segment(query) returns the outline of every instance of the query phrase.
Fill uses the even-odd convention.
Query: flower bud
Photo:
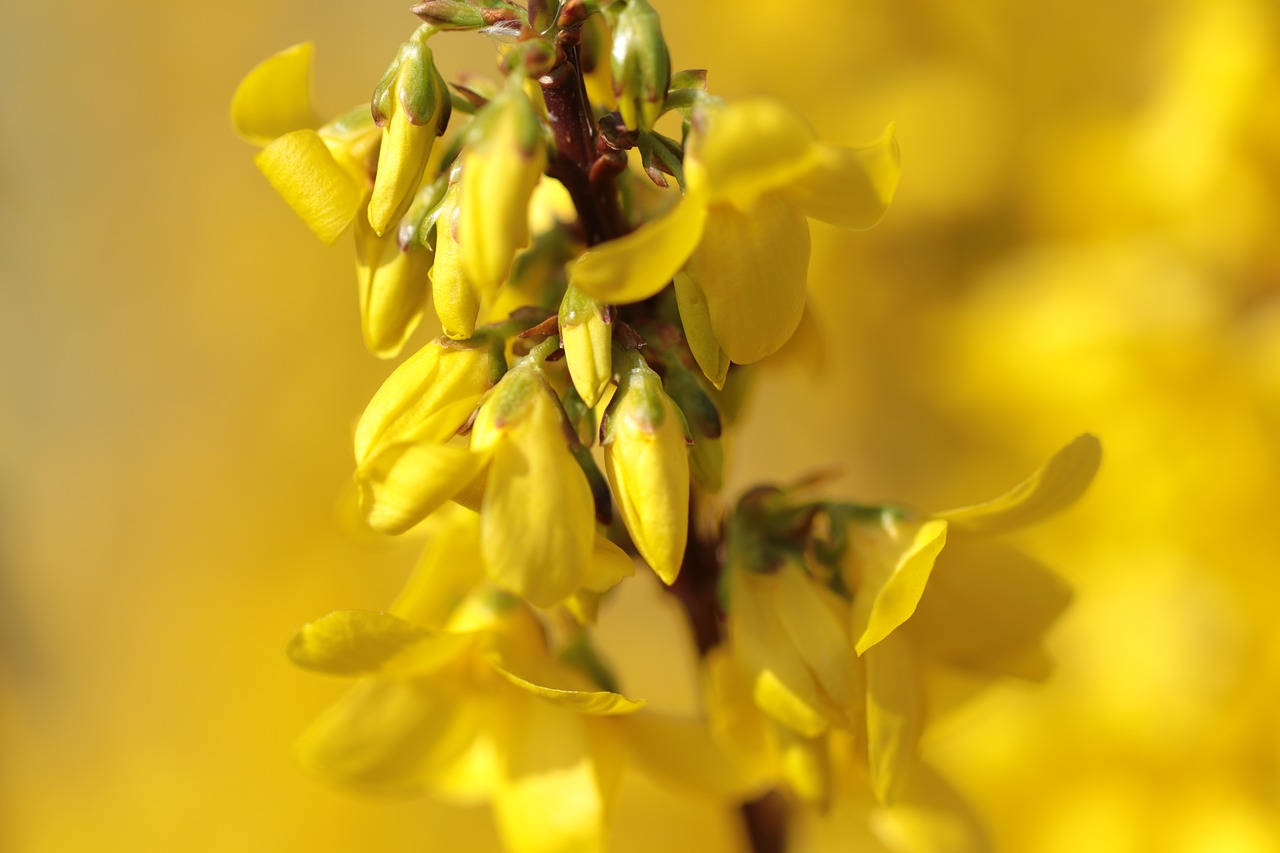
[[[637,353],[632,353],[633,365],[624,375],[608,410],[602,436],[607,475],[624,522],[642,557],[668,585],[676,581],[688,539],[689,467],[685,425],[681,413],[663,389],[661,381]]]
[[[611,61],[614,89],[624,123],[631,130],[650,131],[663,109],[670,80],[670,58],[662,33],[658,14],[646,0],[628,0],[619,14],[614,28]]]
[[[417,36],[404,44],[375,90],[372,102],[372,114],[377,125],[383,128],[383,137],[368,213],[370,225],[380,237],[408,210],[425,169],[435,138],[443,133],[450,117],[451,99],[445,83],[434,64],[431,50],[422,43],[423,36]]]
[[[461,249],[455,237],[457,222],[457,187],[453,184],[446,195],[436,222],[435,260],[431,272],[433,306],[444,332],[449,337],[455,339],[468,339],[474,331],[480,307],[479,295],[464,272]]]
[[[606,315],[605,306],[588,297],[576,288],[570,286],[566,291],[559,313],[560,336],[571,378],[575,389],[588,406],[594,406],[600,399],[612,379],[612,318]]]
[[[507,278],[514,255],[529,242],[529,206],[531,197],[542,175],[546,154],[541,138],[541,126],[532,104],[520,87],[508,86],[479,111],[468,131],[468,143],[463,152],[457,238],[462,250],[463,265],[469,277],[482,294],[492,296]]]

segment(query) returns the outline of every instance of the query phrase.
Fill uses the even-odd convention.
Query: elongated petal
[[[430,671],[456,657],[461,651],[458,637],[439,636],[388,613],[368,611],[337,611],[303,626],[288,644],[287,654],[294,663],[306,669],[333,675],[390,677]]]
[[[936,559],[946,543],[947,523],[936,518],[919,525],[905,523],[886,528],[874,528],[867,536],[852,536],[849,559],[857,562],[856,594],[850,618],[851,633],[858,654],[862,654],[886,637],[914,613],[931,575]]]
[[[505,771],[493,805],[504,847],[514,853],[602,853],[608,807],[607,793],[597,775],[585,726],[577,714],[531,698],[508,709],[503,741],[506,756]]]
[[[1097,438],[1089,434],[1083,434],[1059,451],[1038,471],[1001,496],[985,503],[941,513],[958,531],[987,534],[1006,531],[1036,523],[1063,509],[1078,499],[1091,483],[1101,462],[1101,445]]]
[[[302,129],[280,136],[255,155],[254,162],[275,189],[322,241],[331,245],[355,217],[361,203],[362,189],[353,177],[335,158],[322,138],[314,130]]]
[[[829,725],[829,700],[795,649],[774,611],[776,600],[776,578],[734,569],[730,581],[730,636],[735,655],[752,679],[752,698],[759,708],[780,723],[805,736],[815,737],[826,731]]]
[[[469,693],[451,678],[371,680],[358,685],[312,724],[300,737],[294,749],[302,765],[339,783],[383,793],[428,790],[437,776],[447,773],[452,765],[461,759],[476,738],[481,720]]]
[[[847,724],[856,704],[860,699],[860,686],[856,677],[858,665],[844,625],[821,598],[821,592],[805,572],[793,563],[788,563],[778,570],[777,598],[776,607],[785,632],[804,661]]]
[[[550,608],[584,585],[594,540],[594,502],[588,481],[567,447],[559,419],[548,400],[539,397],[529,417],[497,439],[481,514],[483,557],[490,579],[500,587],[511,590],[537,606]]]
[[[665,214],[644,224],[629,235],[597,245],[580,258],[572,270],[571,283],[593,299],[609,303],[629,303],[644,300],[662,290],[690,257],[702,237],[706,215],[705,208],[696,198],[685,199]]]
[[[320,122],[313,105],[312,91],[314,44],[302,43],[281,51],[262,61],[240,82],[232,99],[231,120],[238,135],[255,145],[265,146],[278,137],[295,130],[318,127]]]
[[[904,783],[915,757],[920,724],[919,691],[910,647],[907,640],[897,635],[891,635],[866,653],[863,658],[866,668],[866,710],[868,753],[872,790],[881,803],[892,803]]]
[[[850,148],[822,145],[816,146],[814,161],[810,169],[786,187],[787,194],[808,216],[841,228],[860,230],[871,228],[883,218],[895,194],[900,172],[900,156],[893,126],[889,125],[880,140],[867,146]]]
[[[448,500],[479,474],[486,461],[486,456],[462,447],[409,442],[391,445],[380,451],[357,470],[356,477],[366,521],[373,529],[390,534],[402,533],[420,521]]]
[[[753,98],[730,103],[718,108],[697,111],[688,146],[685,170],[691,192],[705,192],[711,202],[729,202],[740,209],[751,208],[762,193],[786,187],[810,169],[816,156],[813,131],[801,117],[782,102],[766,98]]]
[[[1034,647],[1070,602],[1071,592],[1066,583],[1042,565],[1013,548],[985,541],[963,541],[950,545],[940,558],[913,620],[913,638],[936,658],[979,670],[1004,672],[1010,664],[1026,659],[1025,648]]]
[[[892,850],[935,851],[939,853],[990,853],[993,847],[975,810],[943,779],[930,767],[922,763],[917,763],[898,800],[875,817],[876,830]]]
[[[438,630],[444,627],[455,610],[469,594],[481,584],[484,578],[480,552],[478,512],[447,502],[422,524],[428,540],[413,574],[403,590],[387,611],[424,628]]]
[[[491,660],[490,665],[509,682],[529,694],[563,708],[583,714],[606,715],[631,714],[644,706],[645,702],[630,699],[620,694],[602,690],[592,691],[563,689],[545,686],[523,678]]]
[[[715,336],[705,295],[696,280],[684,270],[674,276],[674,286],[681,323],[688,346],[701,370],[717,389],[723,389],[730,362]]]
[[[431,280],[429,274],[433,257],[431,251],[418,247],[402,250],[393,234],[378,238],[363,217],[357,217],[355,230],[357,275],[362,330],[366,347],[376,357],[389,359],[397,356],[422,319],[430,297]]]
[[[779,193],[764,196],[748,214],[726,205],[717,205],[709,212],[704,236],[690,263],[690,272],[703,290],[715,337],[731,361],[741,364],[751,363],[774,353],[789,339],[799,325],[805,306],[810,242],[808,222],[801,211]]]
[[[631,762],[661,782],[673,784],[699,796],[711,796],[733,800],[744,799],[761,791],[760,783],[742,774],[738,766],[723,750],[712,735],[707,722],[645,712],[626,717],[619,728],[628,743]]]

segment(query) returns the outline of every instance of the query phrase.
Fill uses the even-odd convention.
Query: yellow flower
[[[687,542],[689,505],[689,470],[687,431],[681,411],[664,391],[660,379],[636,352],[631,352],[632,365],[621,377],[619,387],[607,411],[602,437],[607,476],[624,522],[640,554],[666,584],[671,585],[678,577]]]
[[[358,423],[355,434],[356,480],[367,522],[374,529],[387,533],[402,533],[455,494],[480,471],[484,460],[476,459],[466,448],[446,444],[469,419],[482,397],[498,379],[505,365],[496,342],[481,337],[462,344],[443,338],[432,341],[398,367],[375,394]]]
[[[312,104],[311,89],[314,47],[305,42],[275,54],[256,66],[240,83],[233,98],[231,113],[233,126],[241,137],[263,147],[253,161],[285,201],[326,244],[332,244],[354,219],[360,207],[368,183],[369,163],[376,149],[377,131],[367,110],[353,111],[315,129],[320,124]]]
[[[730,548],[728,603],[730,656],[747,681],[751,703],[786,731],[780,774],[793,774],[792,787],[817,795],[826,790],[820,761],[808,754],[816,737],[862,729],[870,787],[880,803],[893,803],[906,784],[924,719],[920,680],[926,663],[941,663],[988,675],[1044,676],[1045,659],[1040,647],[1042,634],[1067,604],[1066,588],[1052,574],[1015,550],[984,541],[985,535],[1024,526],[1047,517],[1078,498],[1094,476],[1101,457],[1097,440],[1086,434],[1059,451],[1041,470],[1000,498],[972,507],[920,518],[898,510],[829,505],[830,542],[814,542],[806,564],[802,545],[756,542],[754,547],[773,548],[755,566],[741,561],[752,545]],[[832,552],[839,555],[836,573],[824,571]],[[786,516],[788,530],[803,512]],[[746,741],[778,740],[758,734]]]
[[[788,108],[772,100],[757,99],[731,103],[706,103],[695,108],[685,154],[685,197],[674,208],[626,236],[591,248],[573,268],[572,281],[592,298],[621,303],[643,300],[661,290],[684,267],[702,293],[691,301],[688,285],[683,306],[697,303],[699,312],[685,319],[692,328],[709,323],[717,343],[731,362],[750,363],[775,352],[793,334],[803,314],[809,250],[808,216],[843,228],[866,229],[880,220],[892,199],[898,177],[898,151],[891,126],[879,141],[861,148],[839,148],[818,143],[808,125]],[[698,361],[714,382],[720,373],[709,348],[700,344],[705,353]]]
[[[594,539],[595,502],[586,476],[569,448],[571,433],[558,399],[535,363],[528,359],[512,369],[481,407],[472,430],[471,452],[491,461],[482,509],[484,565],[494,583],[542,607],[554,606],[587,584]]]
[[[603,851],[608,815],[627,744],[614,717],[632,714],[644,704],[597,686],[581,671],[555,658],[532,611],[511,596],[483,587],[479,564],[481,525],[474,513],[459,508],[443,514],[434,525],[425,555],[409,587],[387,612],[349,611],[333,613],[303,627],[289,645],[289,656],[299,665],[317,672],[359,679],[353,689],[301,736],[296,750],[303,764],[333,781],[377,792],[425,791],[462,801],[489,800],[507,849],[521,853]]]
[[[570,286],[566,291],[558,313],[559,328],[567,366],[575,389],[588,406],[596,406],[612,380],[612,321],[606,318],[604,306]]]

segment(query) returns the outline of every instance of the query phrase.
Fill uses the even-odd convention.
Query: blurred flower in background
[[[677,67],[711,67],[713,92],[783,96],[827,139],[870,139],[896,119],[904,170],[894,209],[877,230],[855,236],[814,224],[809,316],[824,336],[820,371],[786,367],[763,375],[729,458],[728,489],[841,463],[840,491],[937,510],[1003,490],[1076,433],[1099,434],[1108,454],[1094,491],[1060,521],[1020,536],[1018,545],[1071,578],[1076,602],[1049,636],[1058,671],[1043,685],[1003,687],[957,714],[923,746],[930,763],[977,807],[1000,850],[1280,851],[1280,588],[1268,535],[1280,469],[1280,116],[1272,103],[1280,78],[1280,12],[1266,0],[1141,0],[1031,3],[849,2],[803,14],[750,0],[732,5],[656,3]],[[496,834],[485,811],[349,798],[296,769],[289,750],[296,733],[344,688],[292,670],[283,649],[297,625],[329,609],[382,608],[409,573],[414,545],[376,549],[342,523],[350,430],[385,369],[363,354],[349,244],[326,251],[273,195],[228,127],[226,103],[242,74],[263,56],[306,38],[318,43],[318,104],[327,115],[367,100],[392,44],[417,23],[404,7],[326,2],[226,3],[198,16],[159,2],[66,11],[32,4],[12,10],[0,38],[0,440],[0,850],[497,850]],[[601,618],[606,644],[635,694],[660,710],[695,710],[694,665],[683,625],[654,584],[638,583]],[[611,849],[737,850],[735,818],[629,775],[623,779]],[[488,62],[483,39],[443,40],[435,60],[447,78]],[[805,828],[798,850],[848,850],[849,837],[832,826]]]

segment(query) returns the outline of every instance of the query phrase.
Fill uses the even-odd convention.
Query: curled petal
[[[1006,531],[1034,524],[1060,511],[1078,499],[1093,480],[1101,461],[1101,444],[1094,435],[1083,434],[1056,453],[1042,468],[1001,496],[981,504],[940,513],[940,517],[948,520],[957,531],[986,534]]]
[[[390,534],[403,533],[449,500],[480,473],[487,459],[486,455],[472,452],[469,448],[425,443],[406,442],[391,445],[374,454],[356,473],[356,481],[360,489],[361,504],[367,522],[373,529]]]
[[[281,51],[262,61],[240,82],[232,99],[231,120],[236,133],[251,143],[264,146],[279,136],[300,129],[318,127],[320,122],[313,105],[312,91],[314,44],[302,43]]]
[[[337,611],[303,626],[288,644],[287,653],[292,662],[304,668],[333,675],[391,677],[430,671],[456,657],[460,649],[456,637],[439,637],[424,629],[388,613],[368,611]]]
[[[947,522],[934,519],[917,526],[906,524],[889,529],[877,528],[863,547],[851,545],[858,568],[857,592],[851,613],[851,632],[858,654],[862,654],[886,637],[914,613],[933,570],[935,561],[946,543]]]
[[[872,227],[883,218],[895,194],[900,172],[900,156],[893,125],[889,125],[880,140],[867,146],[851,148],[822,145],[815,146],[815,156],[811,168],[786,187],[787,194],[808,216],[845,229],[864,230]]]
[[[578,260],[572,271],[571,283],[592,298],[606,303],[629,303],[644,300],[662,290],[691,255],[702,237],[706,213],[705,207],[695,198],[686,198],[665,214],[644,224],[631,234],[595,246]]]
[[[332,244],[355,217],[361,203],[362,189],[350,172],[336,160],[325,141],[314,130],[302,129],[280,136],[255,155],[254,162],[285,201],[325,244]]]

